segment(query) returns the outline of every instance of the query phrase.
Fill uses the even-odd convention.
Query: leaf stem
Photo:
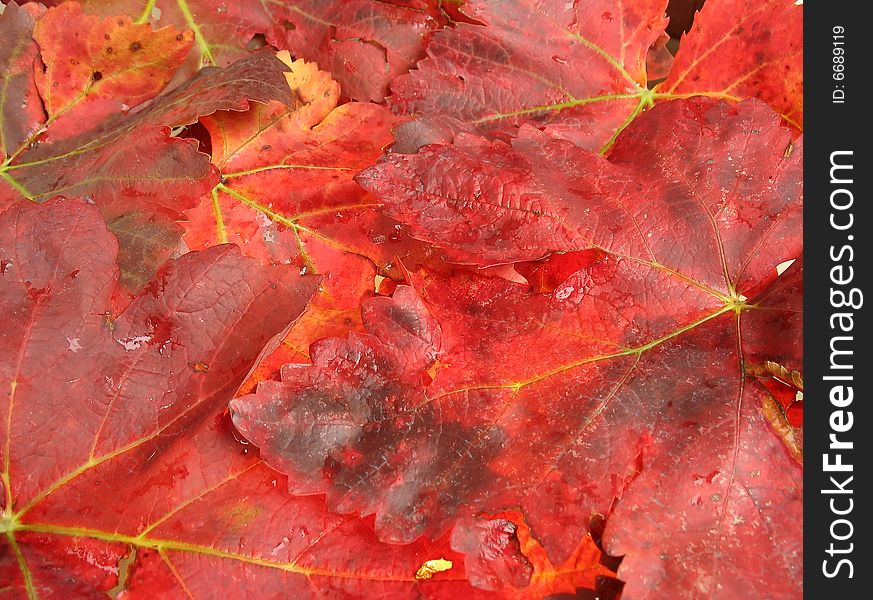
[[[637,117],[640,114],[654,104],[654,94],[649,90],[645,90],[639,94],[640,100],[637,106],[628,116],[625,120],[616,130],[609,140],[599,149],[599,154],[606,155],[612,147],[619,136]]]
[[[216,225],[217,237],[218,243],[223,244],[229,243],[218,195],[218,190],[216,186],[211,192],[211,196],[212,200],[214,217]]]
[[[33,583],[32,575],[25,558],[12,531],[6,531],[7,540],[16,558],[25,583],[25,589],[29,600],[37,600],[37,595]]]
[[[20,194],[29,200],[34,200],[34,195],[29,192],[23,185],[10,175],[7,172],[7,168],[0,168],[0,178]]]

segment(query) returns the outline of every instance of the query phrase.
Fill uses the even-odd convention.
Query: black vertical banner
[[[869,597],[873,582],[873,562],[870,549],[873,539],[869,525],[873,423],[870,407],[871,360],[868,349],[871,342],[868,303],[873,303],[870,286],[873,211],[869,210],[871,167],[866,118],[869,113],[864,81],[869,71],[869,39],[861,9],[866,3],[806,0],[804,8],[804,136],[805,202],[804,411],[804,586],[806,599]]]

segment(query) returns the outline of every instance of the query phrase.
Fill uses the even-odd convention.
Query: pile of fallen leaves
[[[88,0],[5,5],[0,25],[0,598],[507,598],[694,599],[798,598],[801,590],[801,7],[788,0],[709,0],[673,57],[668,50],[666,0]]]

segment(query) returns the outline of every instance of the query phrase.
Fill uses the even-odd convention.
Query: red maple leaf
[[[435,34],[427,49],[428,58],[420,63],[417,69],[393,81],[389,103],[395,110],[412,114],[447,114],[488,131],[511,132],[525,122],[535,122],[549,132],[593,149],[601,146],[628,117],[649,104],[652,95],[646,88],[645,60],[648,49],[656,41],[666,25],[664,0],[637,0],[617,6],[609,0],[593,0],[582,3],[491,0],[475,0],[464,4],[462,11],[480,24],[460,23]]]

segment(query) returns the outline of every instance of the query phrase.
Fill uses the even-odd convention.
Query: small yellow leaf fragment
[[[276,57],[282,62],[289,67],[293,66],[292,65],[293,61],[288,50],[283,50],[276,53]]]
[[[209,368],[209,367],[206,363],[200,362],[189,364],[194,371],[201,372],[208,372]]]
[[[426,580],[432,578],[434,574],[450,570],[453,565],[452,561],[441,558],[437,559],[432,559],[425,562],[420,566],[416,572],[415,577],[418,580]]]

